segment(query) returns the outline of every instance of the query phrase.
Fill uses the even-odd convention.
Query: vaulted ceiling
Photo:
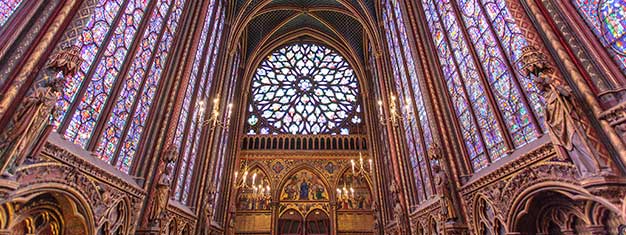
[[[342,47],[337,49],[348,52],[356,59],[364,61],[364,46],[366,42],[376,37],[376,17],[377,1],[371,0],[234,0],[235,14],[236,16],[233,27],[235,31],[233,36],[244,42],[246,55],[250,55],[257,51],[261,51],[269,45],[273,47],[293,41],[302,40],[310,40],[321,41],[335,47]],[[320,37],[311,37],[312,32]],[[289,35],[297,35],[295,38]]]

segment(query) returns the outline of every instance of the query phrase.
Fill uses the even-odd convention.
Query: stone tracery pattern
[[[248,129],[248,134],[349,134],[355,131],[350,126],[359,125],[362,121],[358,82],[354,71],[345,59],[335,51],[323,45],[304,43],[298,43],[285,46],[275,51],[264,60],[256,71],[252,83],[250,113],[247,119]]]

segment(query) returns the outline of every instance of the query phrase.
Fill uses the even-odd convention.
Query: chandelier
[[[227,104],[226,119],[222,121],[219,117],[220,112],[219,107],[219,98],[215,98],[213,101],[211,116],[207,119],[202,122],[201,125],[210,125],[211,131],[218,127],[226,129],[230,126],[230,120],[232,112],[232,103]],[[200,100],[197,105],[197,109],[199,110],[198,115],[204,115],[206,110],[206,104],[205,100]]]
[[[241,178],[239,178],[239,171],[234,171],[234,176],[233,185],[235,189],[246,189],[250,190],[251,188],[253,194],[255,198],[260,198],[264,197],[266,198],[271,197],[271,188],[269,182],[264,182],[262,181],[257,183],[258,172],[253,172],[251,178],[248,178],[250,174],[250,171],[245,161],[244,160],[242,168],[243,174]]]
[[[406,113],[398,112],[397,104],[396,103],[397,99],[395,95],[391,95],[389,105],[390,103],[390,111],[389,109],[390,117],[385,119],[383,108],[383,101],[381,100],[378,101],[379,111],[379,117],[380,115],[379,122],[383,125],[387,125],[388,121],[395,127],[399,126],[399,122],[406,120],[411,120],[413,116],[413,112],[411,108],[411,102],[410,98],[406,98],[406,105],[403,107],[406,111]]]

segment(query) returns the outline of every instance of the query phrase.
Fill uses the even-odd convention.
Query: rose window
[[[361,109],[358,82],[353,70],[345,59],[335,51],[322,45],[312,44],[290,44],[275,51],[264,60],[257,69],[252,81],[251,98],[247,123],[248,134],[350,134],[354,126],[361,124]]]

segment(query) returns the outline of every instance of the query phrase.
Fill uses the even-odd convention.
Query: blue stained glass
[[[0,27],[1,29],[17,9],[24,1],[22,0],[2,0],[4,1],[0,1]]]
[[[199,146],[200,135],[202,130],[200,125],[204,120],[204,114],[199,112],[203,110],[196,107],[193,112],[189,130],[193,139],[188,139],[185,144],[184,151],[182,154],[182,161],[180,169],[178,172],[179,176],[175,190],[175,198],[186,204],[188,197],[189,187],[191,180],[196,157]],[[208,9],[205,18],[194,60],[190,77],[190,82],[196,82],[199,76],[200,78],[199,89],[196,95],[198,101],[207,99],[204,95],[206,87],[207,87],[205,73],[207,67],[203,67],[201,63],[206,56],[205,49],[210,27],[212,26],[211,22],[220,22],[218,21],[212,21],[214,11],[213,10],[214,4],[211,4]]]
[[[460,0],[458,3],[463,15],[463,19],[470,38],[480,60],[490,85],[493,96],[496,100],[508,129],[512,136],[514,143],[517,147],[521,146],[536,138],[535,129],[530,120],[530,115],[522,100],[520,90],[514,83],[514,76],[507,66],[505,61],[506,59],[498,48],[497,42],[492,32],[479,4],[476,0]],[[494,160],[502,155],[493,155]]]
[[[626,74],[626,0],[571,0],[577,10],[599,40],[607,49],[607,50],[624,73]]]
[[[335,51],[322,45],[304,43],[287,45],[278,49],[268,56],[257,69],[252,81],[251,91],[253,112],[249,115],[254,115],[260,119],[257,125],[248,127],[254,130],[268,128],[271,133],[290,134],[346,134],[347,126],[360,124],[360,105],[358,100],[359,92],[356,75],[346,60]]]
[[[133,61],[128,74],[124,80],[121,91],[117,98],[110,117],[105,126],[103,135],[97,150],[102,156],[114,156],[122,137],[124,129],[130,116],[134,113],[133,107],[137,100],[138,95],[145,86],[144,82],[147,69],[157,43],[159,33],[163,27],[163,22],[169,8],[169,1],[165,0],[160,0],[152,13],[148,27],[144,33]],[[124,156],[121,160],[121,170],[127,172],[128,168],[128,164],[132,159],[128,156]],[[137,107],[140,109],[149,107]]]
[[[65,117],[66,118],[69,107],[75,100],[80,87],[88,72],[94,62],[96,56],[102,47],[105,37],[110,30],[113,22],[121,7],[123,0],[110,0],[108,1],[100,1],[93,9],[94,12],[79,37],[77,45],[81,47],[80,55],[83,60],[80,67],[75,76],[67,79],[62,95],[57,102],[57,106],[60,113],[54,122],[53,126],[58,127]]]
[[[152,64],[149,69],[145,87],[140,98],[137,111],[133,115],[129,130],[128,135],[121,146],[121,150],[119,154],[119,159],[131,159],[138,150],[140,139],[143,132],[148,115],[149,110],[152,105],[160,79],[172,45],[174,36],[182,11],[184,0],[178,0],[174,2],[173,8],[169,14],[166,26],[163,30],[163,35],[159,44]],[[121,169],[128,169],[130,161],[119,161],[117,167]]]
[[[75,143],[85,147],[91,136],[92,132],[96,125],[102,110],[110,94],[111,89],[123,64],[129,49],[132,45],[134,38],[148,3],[146,0],[132,0],[128,2],[127,7],[117,27],[113,33],[110,43],[107,47],[103,57],[97,65],[93,76],[87,86],[86,91],[73,116],[64,136]],[[100,155],[102,160],[109,161],[112,156]]]
[[[470,102],[465,94],[463,83],[457,69],[451,48],[446,39],[446,33],[440,20],[436,6],[433,0],[423,0],[423,4],[428,24],[436,44],[440,62],[446,81],[453,105],[457,114],[461,128],[461,133],[465,141],[465,145],[469,156],[472,161],[472,165],[474,169],[479,169],[487,165],[485,164],[476,164],[481,162],[485,162],[487,158],[485,151],[485,147],[480,139],[479,130],[477,126],[477,120],[475,120],[471,112]],[[457,32],[452,36],[459,36]]]

